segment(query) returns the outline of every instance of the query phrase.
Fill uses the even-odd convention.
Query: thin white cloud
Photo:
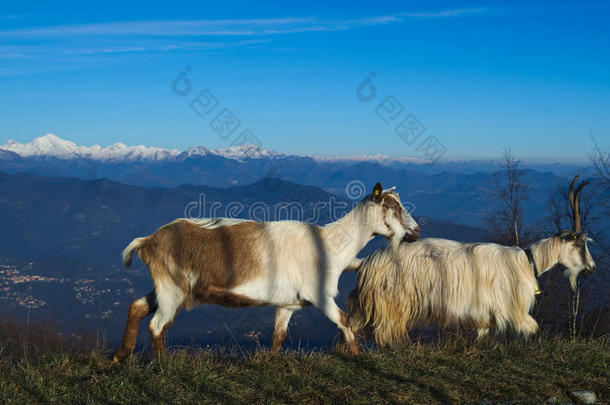
[[[183,20],[111,22],[106,23],[80,24],[0,30],[0,61],[39,58],[62,58],[83,56],[152,52],[187,51],[201,51],[253,45],[268,42],[275,36],[313,32],[328,32],[403,23],[410,19],[428,19],[449,18],[486,13],[488,8],[464,8],[458,9],[424,12],[406,12],[398,14],[338,20],[321,20],[313,17],[299,18],[292,17],[257,19]]]
[[[81,55],[96,54],[125,53],[136,52],[159,52],[181,50],[190,50],[192,51],[210,49],[222,49],[240,46],[259,44],[269,42],[269,40],[259,39],[249,40],[226,42],[189,42],[153,43],[140,46],[120,46],[122,45],[94,48],[90,48],[78,49],[70,48],[62,50],[64,54],[83,54]]]
[[[291,17],[263,19],[186,20],[117,22],[73,25],[64,25],[17,29],[0,31],[0,36],[5,38],[38,39],[60,38],[75,36],[96,36],[100,37],[121,36],[259,36],[321,31],[332,31],[345,30],[353,28],[403,22],[409,18],[439,18],[456,17],[471,14],[480,14],[486,12],[488,8],[463,8],[459,9],[424,12],[405,12],[394,15],[370,17],[355,19],[328,21],[319,20],[314,18],[295,18]]]
[[[66,46],[61,44],[51,47],[47,44],[20,46],[4,46],[0,45],[0,59],[36,58],[45,57],[65,57],[65,56],[117,54],[149,52],[160,52],[185,50],[189,51],[222,49],[266,43],[271,41],[267,39],[247,39],[249,40],[209,42],[193,41],[158,41],[142,40],[138,41],[134,44],[125,43],[121,42],[117,43],[108,43],[95,46],[87,45],[78,45]]]
[[[454,17],[471,14],[478,14],[487,12],[490,9],[486,7],[481,7],[477,8],[464,8],[460,9],[444,10],[436,12],[410,12],[400,13],[399,16],[406,17],[431,18]]]
[[[208,35],[212,36],[231,35],[251,35],[256,32],[262,31],[267,27],[279,27],[289,25],[295,25],[311,23],[313,19],[307,18],[293,18],[289,17],[276,19],[247,19],[225,20],[180,20],[158,21],[135,21],[86,24],[64,25],[20,29],[4,31],[0,31],[0,36],[6,37],[29,38],[40,38],[63,37],[75,35],[88,36],[157,36]]]

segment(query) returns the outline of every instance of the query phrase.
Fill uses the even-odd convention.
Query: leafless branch
[[[519,246],[524,243],[523,211],[523,201],[528,198],[527,193],[528,187],[522,181],[523,172],[519,167],[521,162],[516,159],[510,149],[506,149],[499,162],[502,170],[496,173],[495,177],[496,183],[496,187],[491,193],[492,199],[500,203],[500,209],[496,212],[492,212],[489,217],[487,222],[491,232],[497,236],[497,242]]]
[[[596,139],[592,136],[591,138],[593,142],[593,152],[588,156],[591,162],[597,171],[599,175],[605,183],[607,188],[610,188],[610,151],[604,152],[599,145]]]

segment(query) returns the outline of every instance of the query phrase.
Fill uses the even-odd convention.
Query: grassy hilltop
[[[29,354],[26,346],[0,343],[0,402],[5,403],[220,403],[465,403],[494,402],[541,403],[552,397],[565,401],[569,390],[588,389],[597,393],[598,401],[607,402],[610,397],[609,365],[610,361],[610,344],[604,339],[570,339],[554,337],[527,344],[517,339],[506,343],[493,338],[478,344],[455,338],[445,342],[406,345],[396,350],[368,350],[364,355],[356,357],[339,352],[289,352],[274,356],[265,351],[237,356],[205,350],[182,351],[174,349],[168,357],[160,360],[151,360],[147,354],[136,355],[121,365],[112,364],[103,349],[73,351],[48,348]]]

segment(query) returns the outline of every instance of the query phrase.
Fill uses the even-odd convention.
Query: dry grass
[[[528,344],[520,340],[493,339],[477,344],[457,337],[434,343],[414,344],[391,350],[368,349],[363,356],[355,357],[339,352],[291,352],[275,355],[263,351],[242,356],[205,350],[187,352],[174,349],[167,358],[153,360],[141,353],[118,365],[112,364],[103,348],[71,351],[59,346],[47,352],[39,351],[36,356],[11,356],[4,350],[0,358],[0,403],[145,403],[149,402],[226,403],[398,403],[473,403],[485,400],[494,401],[542,402],[551,397],[567,400],[566,391],[574,389],[592,389],[601,401],[608,401],[610,394],[608,369],[610,358],[610,344],[605,339],[582,339],[572,340],[556,337]]]

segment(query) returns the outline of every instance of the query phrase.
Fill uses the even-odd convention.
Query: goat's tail
[[[123,264],[127,267],[130,267],[132,259],[132,255],[133,251],[141,247],[146,241],[148,237],[140,237],[136,238],[123,250],[122,255]]]

